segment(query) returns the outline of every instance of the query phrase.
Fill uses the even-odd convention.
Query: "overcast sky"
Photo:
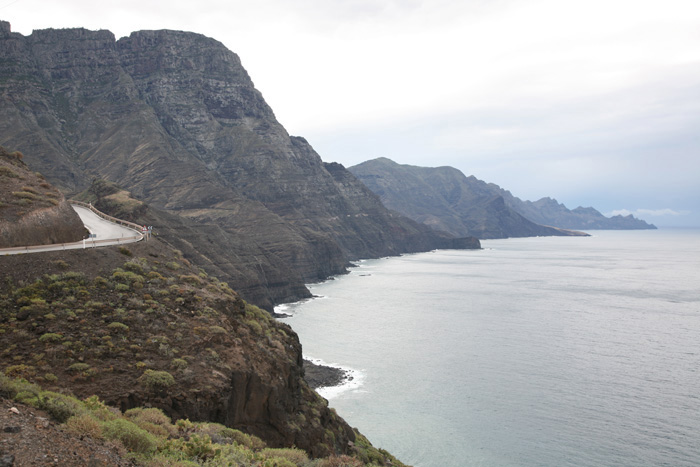
[[[197,32],[219,40],[236,53],[279,120],[292,135],[304,136],[326,161],[337,161],[349,166],[378,157],[388,157],[399,163],[426,166],[450,165],[485,181],[496,183],[522,199],[555,198],[569,207],[592,206],[606,214],[629,213],[658,225],[700,225],[700,0],[200,0],[194,1],[162,0],[0,0],[0,19],[11,22],[13,31],[28,35],[33,29],[72,27],[111,30],[118,38],[140,29],[175,29]]]

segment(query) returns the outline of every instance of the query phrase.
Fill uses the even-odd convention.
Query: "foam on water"
[[[323,397],[329,400],[333,399],[347,392],[360,390],[364,380],[364,373],[359,370],[339,365],[335,363],[328,363],[320,359],[308,356],[304,356],[304,358],[319,366],[324,366],[338,369],[344,372],[345,376],[345,382],[339,386],[320,387],[315,390]]]

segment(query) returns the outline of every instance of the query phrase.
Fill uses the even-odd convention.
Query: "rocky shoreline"
[[[338,368],[315,364],[311,360],[304,359],[303,365],[304,373],[304,378],[311,388],[315,390],[321,387],[329,387],[340,386],[344,384],[352,378],[349,371]]]

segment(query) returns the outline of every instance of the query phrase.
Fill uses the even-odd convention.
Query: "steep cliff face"
[[[474,236],[482,239],[515,237],[576,235],[577,233],[536,224],[527,219],[506,205],[502,196],[489,185],[472,176],[466,177],[459,170],[449,167],[430,168],[401,165],[385,158],[380,158],[362,163],[349,169],[352,173],[380,197],[386,206],[435,229],[447,232],[456,236]]]
[[[155,208],[193,220],[201,226],[216,225],[227,244],[241,245],[239,256],[248,268],[267,263],[272,271],[263,272],[267,304],[288,298],[289,289],[342,272],[349,259],[434,248],[446,243],[447,237],[388,212],[368,190],[341,166],[328,167],[304,139],[289,136],[253,84],[237,56],[216,41],[197,34],[173,31],[141,31],[116,41],[110,32],[79,29],[35,31],[30,37],[12,33],[6,22],[0,32],[0,59],[2,63],[0,111],[8,117],[0,120],[0,143],[25,151],[28,164],[71,193],[86,189],[95,177],[111,180]],[[273,279],[291,270],[296,272],[284,285]],[[218,255],[226,255],[226,247],[221,246]],[[264,297],[247,296],[256,302]]]
[[[87,233],[79,217],[58,190],[52,186],[41,176],[31,171],[20,159],[22,153],[14,152],[10,153],[0,146],[0,248],[73,242],[81,240]]]

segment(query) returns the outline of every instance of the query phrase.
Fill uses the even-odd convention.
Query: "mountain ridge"
[[[532,236],[582,235],[578,230],[599,229],[657,228],[631,216],[607,218],[593,208],[578,208],[570,210],[552,198],[544,198],[535,202],[521,200],[496,184],[484,182],[472,175],[467,176],[454,167],[421,167],[397,163],[387,158],[378,158],[353,166],[348,169],[383,200],[386,206],[438,230],[443,230],[454,235],[474,235],[481,239]]]

